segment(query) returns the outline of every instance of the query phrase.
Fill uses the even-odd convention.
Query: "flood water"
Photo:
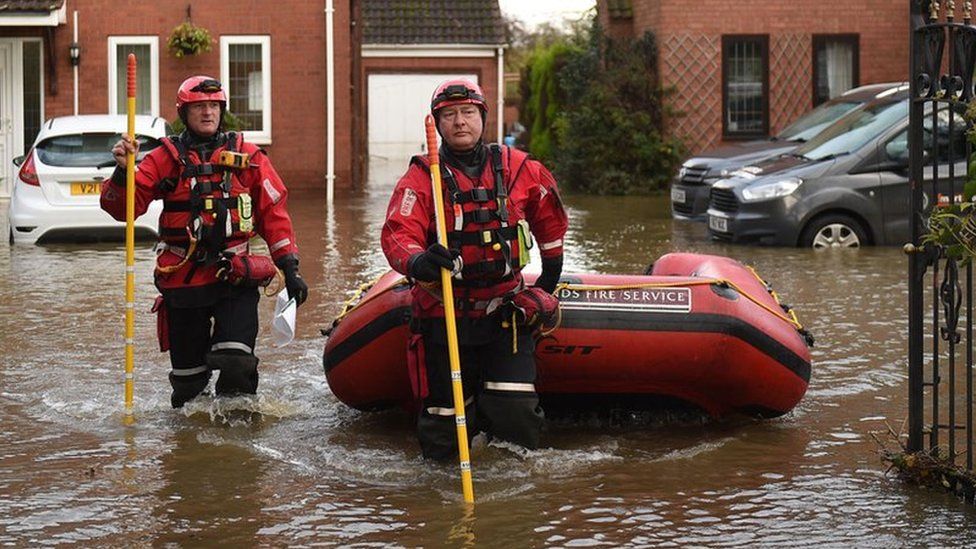
[[[795,411],[775,420],[662,418],[642,424],[548,423],[540,451],[520,452],[499,445],[476,445],[472,454],[476,506],[470,514],[463,509],[456,466],[436,466],[422,461],[408,418],[398,411],[366,414],[345,407],[330,393],[321,368],[321,333],[356,286],[387,270],[377,240],[390,188],[360,193],[338,193],[331,211],[320,194],[294,193],[291,203],[311,298],[300,310],[296,341],[274,349],[269,329],[273,299],[261,301],[262,329],[258,342],[262,376],[258,399],[196,400],[182,412],[169,409],[168,357],[155,348],[151,249],[142,242],[137,252],[135,426],[123,427],[124,254],[119,244],[0,246],[0,545],[167,546],[566,546],[971,546],[976,544],[976,510],[943,493],[909,487],[886,475],[872,432],[900,428],[907,414],[906,258],[896,248],[815,251],[730,246],[706,241],[702,224],[671,221],[666,198],[565,197],[571,216],[566,272],[640,273],[656,257],[674,250],[728,255],[755,267],[794,308],[817,340],[810,389]],[[6,202],[0,204],[0,230],[7,233]]]

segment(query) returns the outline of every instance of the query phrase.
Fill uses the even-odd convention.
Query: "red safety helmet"
[[[481,110],[483,115],[487,113],[488,107],[484,94],[479,86],[466,79],[454,79],[446,81],[439,85],[432,96],[430,109],[431,113],[436,116],[437,111],[448,106],[463,104],[476,104]]]
[[[227,100],[227,96],[219,81],[209,76],[200,75],[187,78],[180,86],[177,95],[177,101],[176,106],[179,112],[187,104],[196,102],[209,101],[215,101],[220,102],[222,111],[226,108]]]

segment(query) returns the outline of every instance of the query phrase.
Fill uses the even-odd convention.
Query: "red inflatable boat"
[[[665,401],[689,403],[716,417],[734,412],[770,418],[790,411],[805,394],[811,371],[810,339],[790,310],[779,303],[776,294],[750,269],[729,258],[696,254],[676,253],[659,258],[648,276],[564,274],[556,291],[562,305],[559,325],[537,345],[538,380],[536,385],[544,406],[548,403],[568,403],[576,409],[589,405],[637,407]],[[358,293],[334,322],[325,345],[323,363],[330,388],[341,401],[357,409],[372,410],[398,405],[411,408],[415,405],[406,365],[410,296],[406,279],[391,271]]]

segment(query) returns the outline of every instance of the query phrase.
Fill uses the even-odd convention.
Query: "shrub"
[[[623,194],[646,193],[665,188],[679,165],[683,154],[682,143],[667,133],[664,126],[666,117],[673,114],[666,106],[667,91],[659,84],[657,65],[657,47],[654,35],[647,32],[638,40],[608,40],[594,20],[586,48],[568,51],[557,77],[561,96],[565,99],[560,112],[554,116],[555,144],[551,153],[557,178],[566,188],[594,194]]]

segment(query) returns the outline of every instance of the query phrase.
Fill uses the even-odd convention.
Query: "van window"
[[[950,122],[948,109],[942,108],[937,114],[938,130],[935,135],[937,142],[933,140],[932,123],[932,116],[928,113],[923,120],[923,131],[924,149],[930,159],[934,158],[939,162],[960,161],[966,158],[966,133],[967,129],[965,120],[959,111],[953,116],[950,140]],[[908,131],[907,129],[894,136],[885,146],[886,155],[891,159],[897,158],[899,154],[907,154],[908,146]]]
[[[854,101],[838,101],[825,102],[801,117],[785,128],[777,135],[777,139],[804,142],[815,136],[828,125],[862,104]]]
[[[890,101],[879,101],[848,113],[805,144],[795,150],[794,154],[801,155],[814,160],[819,160],[850,153],[864,146],[890,127],[908,116],[908,100],[892,100]]]
[[[930,159],[934,158],[939,162],[961,161],[965,159],[966,149],[966,122],[960,112],[955,113],[952,122],[952,135],[950,141],[950,122],[948,109],[944,108],[938,112],[938,130],[935,135],[937,139],[937,147],[933,141],[932,122],[931,114],[926,115],[923,120],[923,131],[924,149]],[[888,141],[884,148],[888,158],[894,160],[907,154],[909,145],[908,128]]]

